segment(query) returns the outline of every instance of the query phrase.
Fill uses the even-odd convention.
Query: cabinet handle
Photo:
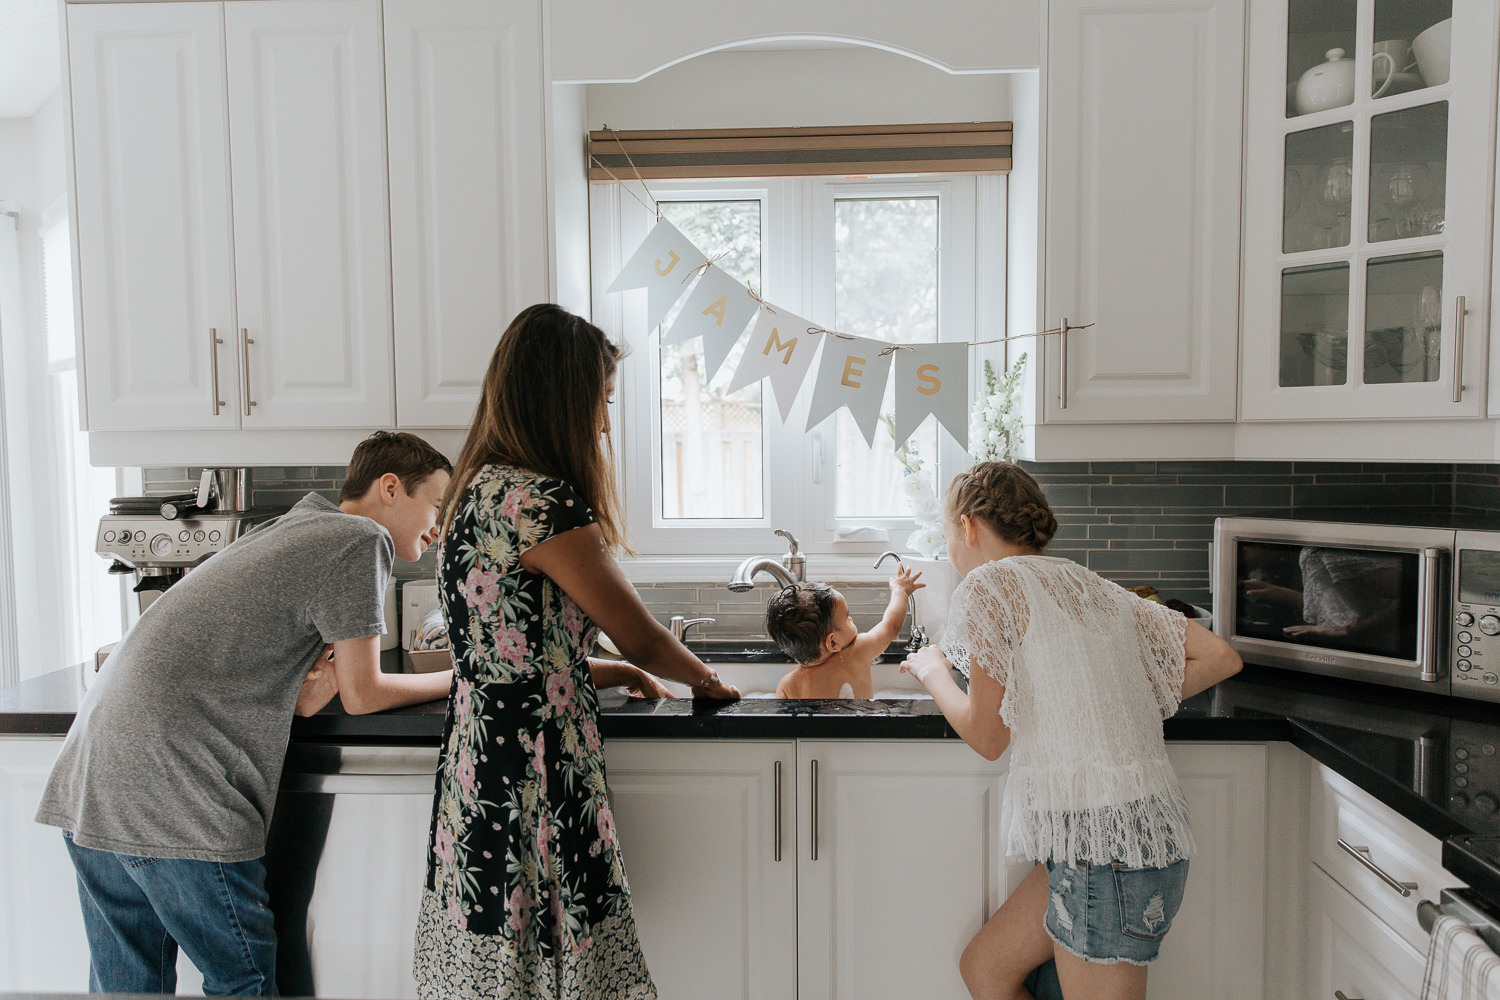
[[[1334,990],[1334,996],[1335,1000],[1361,1000],[1361,998],[1350,998],[1340,990]]]
[[[218,416],[222,407],[228,404],[219,398],[220,392],[217,347],[225,342],[217,337],[216,328],[210,328],[211,387],[213,403],[212,411],[214,416]]]
[[[819,822],[818,769],[818,761],[814,758],[811,762],[811,778],[810,785],[811,807],[811,852],[810,856],[812,861],[818,861]]]
[[[1455,326],[1453,392],[1452,401],[1456,403],[1460,402],[1464,386],[1462,382],[1463,374],[1463,363],[1465,332],[1466,297],[1461,295],[1455,298]]]
[[[1338,838],[1337,842],[1338,846],[1353,857],[1362,865],[1381,879],[1384,883],[1404,897],[1409,897],[1413,891],[1419,888],[1418,882],[1403,882],[1396,879],[1373,862],[1369,857],[1370,851],[1368,847],[1362,846],[1353,846],[1342,838]]]
[[[251,417],[251,408],[258,405],[252,398],[250,376],[249,347],[255,341],[248,337],[248,331],[245,327],[240,329],[241,338],[242,392],[244,404],[244,416]]]
[[[782,862],[783,841],[782,836],[782,821],[783,765],[779,760],[774,763],[774,862]]]
[[[1067,349],[1069,324],[1065,315],[1061,320],[1059,332],[1059,349],[1060,361],[1059,372],[1060,376],[1059,385],[1059,409],[1065,410],[1068,404],[1067,395]]]

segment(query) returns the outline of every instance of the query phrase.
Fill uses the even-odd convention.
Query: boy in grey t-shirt
[[[78,713],[49,779],[36,819],[63,829],[76,871],[91,956],[91,991],[117,993],[173,993],[179,944],[201,971],[209,994],[274,994],[275,941],[262,856],[294,714],[312,715],[338,693],[347,712],[360,714],[447,697],[452,674],[383,674],[378,667],[383,598],[395,557],[414,562],[438,535],[438,514],[452,467],[446,458],[414,434],[377,432],[356,448],[338,505],[311,493],[280,518],[249,533],[190,573],[151,605],[106,661]]]

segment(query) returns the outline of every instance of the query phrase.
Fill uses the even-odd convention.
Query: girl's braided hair
[[[1032,476],[1016,464],[1005,462],[983,462],[954,477],[948,489],[946,505],[949,516],[954,519],[965,515],[983,522],[1002,538],[1019,545],[1042,549],[1057,532],[1058,523],[1040,486]]]

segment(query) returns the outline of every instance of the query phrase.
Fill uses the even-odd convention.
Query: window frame
[[[785,527],[821,565],[843,564],[845,580],[881,574],[857,569],[886,548],[905,552],[905,539],[915,526],[911,516],[837,518],[835,482],[836,415],[805,431],[810,394],[805,383],[785,423],[767,392],[763,395],[761,518],[662,518],[659,373],[655,332],[645,329],[645,291],[605,292],[656,218],[616,182],[590,183],[590,233],[594,320],[630,350],[618,376],[616,398],[611,407],[629,537],[640,558],[672,563],[671,579],[687,579],[695,562],[709,578],[716,578],[726,557],[779,552],[784,544],[771,533]],[[835,207],[840,198],[938,197],[939,267],[938,331],[941,341],[984,341],[1005,336],[1005,245],[1007,177],[1002,174],[944,174],[859,178],[789,178],[661,180],[649,182],[658,201],[759,199],[761,205],[763,298],[811,320],[832,320],[835,297]],[[936,460],[945,480],[972,463],[970,457],[946,434],[939,432]],[[982,360],[1004,361],[1003,343],[971,351],[970,399],[982,382]]]

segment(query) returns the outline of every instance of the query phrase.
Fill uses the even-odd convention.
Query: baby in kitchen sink
[[[895,638],[907,615],[911,594],[926,585],[919,582],[920,572],[913,573],[902,566],[890,581],[891,599],[879,623],[867,632],[860,633],[842,593],[824,583],[799,583],[785,587],[767,603],[766,618],[767,633],[798,666],[782,678],[777,687],[776,697],[793,699],[872,698],[871,665]]]

